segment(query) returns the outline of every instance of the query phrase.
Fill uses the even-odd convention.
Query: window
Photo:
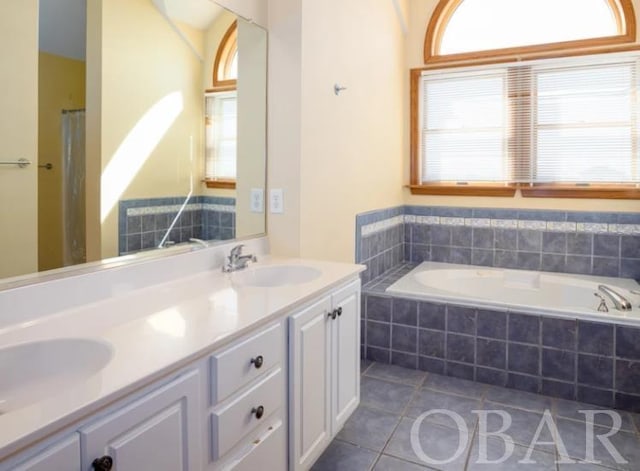
[[[594,52],[592,45],[601,41],[624,41],[630,31],[635,36],[635,23],[625,15],[634,12],[629,2],[609,0],[459,0],[440,2],[429,25],[425,43],[425,68],[411,70],[411,190],[418,194],[451,194],[497,196],[513,195],[519,187],[526,196],[640,198],[640,152],[638,148],[638,101],[640,53],[626,51],[638,48],[624,45]],[[580,2],[580,21],[566,21]],[[520,14],[532,27],[516,20]],[[559,15],[550,22],[545,15]],[[536,18],[546,26],[542,29]]]
[[[214,87],[205,94],[205,182],[207,187],[231,189],[235,188],[237,147],[237,87],[238,65],[237,32],[237,22],[234,21],[225,33],[218,47],[214,62],[212,82]]]

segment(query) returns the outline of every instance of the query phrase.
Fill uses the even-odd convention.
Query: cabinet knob
[[[333,320],[335,320],[337,315],[337,313],[335,309],[334,310],[329,312],[327,315],[327,316]]]
[[[341,315],[343,311],[342,307],[338,307],[337,310],[337,315],[340,316],[341,316]]]
[[[110,456],[106,455],[95,459],[92,463],[92,468],[96,471],[111,471],[113,464],[113,460]]]
[[[264,362],[264,359],[262,355],[260,355],[255,358],[252,358],[250,363],[254,365],[256,369],[258,369],[262,367]]]
[[[261,419],[263,417],[264,413],[264,408],[263,406],[259,406],[256,408],[254,407],[251,412],[255,415],[257,419]]]

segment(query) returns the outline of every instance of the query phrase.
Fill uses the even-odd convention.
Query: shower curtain
[[[62,179],[63,259],[64,267],[86,262],[85,225],[85,178],[86,174],[85,153],[85,109],[80,110],[62,110],[62,136],[63,148]]]

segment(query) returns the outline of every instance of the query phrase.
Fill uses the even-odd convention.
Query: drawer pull
[[[251,410],[252,414],[256,414],[255,415],[257,419],[261,419],[263,417],[264,413],[264,407],[262,406],[258,406],[260,407],[254,408]]]
[[[337,315],[340,316],[341,316],[341,315],[343,311],[342,307],[338,307],[337,310]]]
[[[92,468],[96,471],[111,471],[113,464],[113,459],[109,456],[106,455],[100,458],[96,458],[92,463]]]
[[[251,361],[251,365],[252,363],[255,367],[257,369],[261,368],[264,362],[264,359],[262,355],[260,355],[255,358],[252,358]]]

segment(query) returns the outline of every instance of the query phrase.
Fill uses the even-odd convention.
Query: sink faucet
[[[242,255],[243,243],[232,248],[229,256],[228,257],[228,263],[222,267],[222,272],[231,272],[239,270],[246,268],[249,262],[256,262],[258,258],[254,255]]]
[[[610,287],[605,285],[599,285],[597,289],[610,298],[614,305],[616,310],[623,311],[628,311],[632,309],[632,305],[626,298],[616,291]]]

